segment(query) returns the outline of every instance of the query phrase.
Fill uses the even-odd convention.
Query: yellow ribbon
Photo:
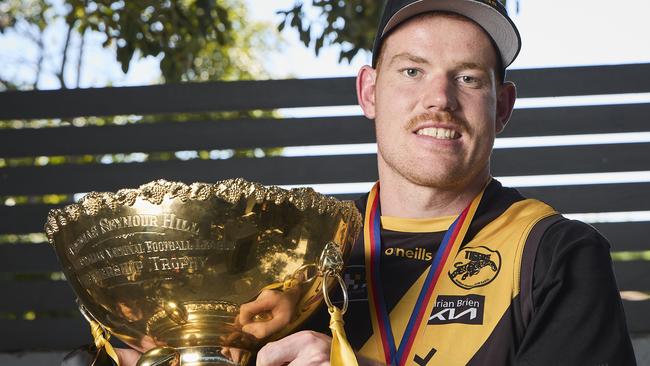
[[[346,337],[344,326],[343,314],[339,308],[335,306],[333,306],[327,310],[330,314],[330,327],[332,334],[332,340],[330,358],[330,362],[331,366],[354,366],[358,365],[356,357]]]
[[[119,359],[114,349],[108,340],[110,338],[110,334],[106,334],[104,330],[98,322],[89,319],[91,329],[91,333],[93,337],[95,345],[99,353],[103,347],[106,351],[106,352],[115,362],[117,366],[120,366]]]

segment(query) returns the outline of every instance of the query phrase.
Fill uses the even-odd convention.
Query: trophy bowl
[[[276,187],[267,187],[240,179],[230,179],[213,184],[197,183],[189,185],[161,180],[150,182],[136,189],[123,189],[115,193],[89,193],[77,203],[49,212],[45,229],[85,317],[107,336],[115,336],[134,349],[145,353],[138,365],[245,365],[254,353],[267,342],[291,333],[317,308],[324,296],[324,289],[339,280],[342,266],[360,229],[361,217],[353,203],[324,196],[308,188],[286,190]]]

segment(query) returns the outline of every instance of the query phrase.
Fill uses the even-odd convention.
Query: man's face
[[[509,84],[512,94],[502,92],[503,85],[497,84],[495,70],[497,63],[496,52],[489,38],[479,26],[467,19],[441,14],[429,14],[406,22],[390,34],[384,42],[377,70],[367,69],[372,86],[365,90],[368,103],[361,102],[367,117],[375,119],[378,148],[379,171],[394,177],[403,178],[418,185],[446,189],[462,187],[479,179],[484,180],[489,173],[489,160],[496,133],[500,132],[508,118],[514,101],[514,87]],[[503,103],[502,99],[513,99]]]

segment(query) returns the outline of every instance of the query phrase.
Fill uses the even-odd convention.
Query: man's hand
[[[132,349],[115,348],[116,353],[118,357],[120,365],[123,366],[135,366],[141,355],[140,353]]]
[[[265,338],[275,333],[288,325],[296,314],[296,305],[299,300],[300,291],[297,287],[283,291],[269,290],[262,291],[255,301],[241,305],[240,312],[238,320],[242,326],[242,331],[251,334],[259,339]],[[256,321],[255,317],[266,313],[270,314],[271,318],[264,321]]]
[[[280,366],[285,364],[307,366],[329,366],[331,343],[331,337],[323,334],[311,331],[301,331],[288,336],[275,342],[268,343],[258,352],[256,366]]]

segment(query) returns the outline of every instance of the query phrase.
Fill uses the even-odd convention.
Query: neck
[[[382,215],[395,217],[410,218],[425,218],[457,215],[464,210],[481,191],[490,178],[487,172],[472,180],[467,184],[456,187],[436,187],[419,185],[400,177],[396,178],[389,174],[380,174],[380,198]]]

